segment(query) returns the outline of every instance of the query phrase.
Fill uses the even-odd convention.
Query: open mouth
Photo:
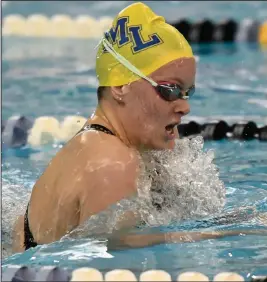
[[[177,127],[178,123],[172,123],[174,124],[170,124],[165,127],[166,130],[168,134],[169,134],[173,135],[174,133],[174,129],[176,125]]]

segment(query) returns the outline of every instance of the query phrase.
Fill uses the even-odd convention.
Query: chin
[[[175,140],[169,140],[166,142],[167,141],[163,142],[160,142],[151,144],[150,149],[155,150],[173,150],[175,147]]]
[[[167,142],[165,150],[166,149],[173,150],[175,147],[175,140],[170,140],[172,141]]]

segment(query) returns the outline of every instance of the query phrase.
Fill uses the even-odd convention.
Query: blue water
[[[67,115],[77,115],[90,116],[96,104],[96,89],[97,85],[94,68],[94,47],[98,41],[88,40],[62,40],[11,38],[3,38],[2,118],[6,119],[15,114],[19,114],[34,118],[45,115],[51,115],[61,120]],[[200,271],[210,276],[221,271],[235,271],[248,277],[254,274],[267,275],[267,236],[244,236],[205,241],[180,245],[176,244],[162,245],[147,248],[114,252],[107,252],[104,243],[87,240],[57,243],[41,246],[21,254],[14,255],[3,260],[4,267],[13,264],[42,265],[58,265],[73,268],[90,265],[104,271],[114,268],[128,268],[137,273],[152,268],[158,268],[166,270],[173,275],[189,270]],[[199,60],[197,74],[197,91],[191,103],[191,112],[187,118],[201,121],[205,119],[222,118],[231,122],[242,119],[256,121],[258,125],[267,124],[267,51],[254,44],[228,44],[230,45],[192,46]],[[259,215],[267,212],[267,143],[255,141],[248,142],[234,141],[207,142],[204,149],[215,149],[215,161],[220,171],[220,178],[224,181],[227,192],[227,203],[223,212],[230,212],[242,207],[254,207],[257,211],[255,215],[233,224],[225,222],[219,224],[214,221],[195,220],[178,223],[174,226],[162,226],[159,230],[205,230],[266,228],[267,220],[263,221]],[[17,197],[29,192],[37,178],[59,148],[55,145],[48,145],[40,151],[22,150],[4,152],[2,168],[2,184],[5,191],[17,185],[20,190]],[[211,2],[201,3],[202,14],[195,9],[198,3],[173,2],[168,5],[152,2],[156,9],[162,9],[162,13],[167,13],[171,7],[173,18],[175,9],[180,16],[190,11],[190,18],[200,18],[205,15],[216,15],[220,18],[231,16],[241,19],[249,15],[259,19],[263,18],[263,14],[267,9],[266,2],[240,3],[221,2],[217,4]],[[55,13],[52,8],[57,6],[56,13],[72,11],[72,15],[87,4],[90,12],[98,16],[107,14],[102,4],[81,2],[75,4],[76,9],[70,9],[74,4],[70,1],[67,8],[62,2],[53,1],[46,8],[45,14]],[[31,7],[32,13],[39,12],[41,1],[33,2],[25,1],[25,7]],[[112,15],[126,5],[125,1],[114,3],[108,15]],[[21,3],[8,2],[4,7],[3,12],[20,7]],[[238,15],[232,11],[243,7]],[[20,11],[25,14],[29,10],[25,9]]]

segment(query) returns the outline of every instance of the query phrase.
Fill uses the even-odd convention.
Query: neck
[[[88,124],[92,124],[94,123],[102,125],[106,127],[114,133],[126,146],[130,147],[132,145],[131,144],[127,136],[123,126],[118,116],[118,111],[114,106],[109,104],[110,102],[104,99],[102,101],[98,103],[95,113],[89,118],[87,122]]]

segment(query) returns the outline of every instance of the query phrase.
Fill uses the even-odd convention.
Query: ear
[[[127,93],[128,93],[127,86],[128,85],[125,85],[121,86],[114,86],[110,87],[111,89],[111,94],[112,96],[117,102],[122,103],[123,103],[124,98]]]

